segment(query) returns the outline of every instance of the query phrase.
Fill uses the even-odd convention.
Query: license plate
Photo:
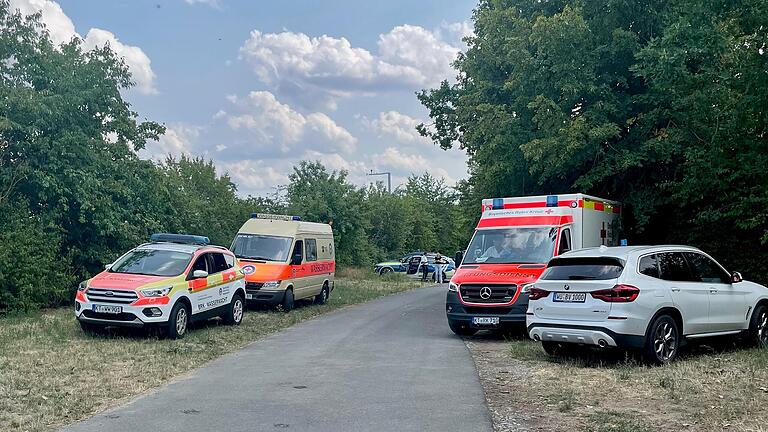
[[[498,325],[499,323],[499,317],[473,317],[472,322],[475,325]]]
[[[98,313],[114,314],[118,314],[122,313],[122,307],[120,306],[102,305],[92,305],[92,311]]]
[[[553,299],[554,302],[577,303],[584,303],[586,299],[586,293],[573,293],[555,292]]]
[[[249,300],[253,299],[253,294],[250,294],[246,293],[245,297],[248,301]]]

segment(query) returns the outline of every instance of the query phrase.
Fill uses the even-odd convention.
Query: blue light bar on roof
[[[155,233],[150,236],[150,242],[163,242],[183,244],[200,245],[204,246],[210,244],[209,238],[205,236],[179,234],[163,233]]]
[[[252,219],[270,219],[274,220],[293,221],[301,221],[301,217],[299,216],[281,215],[275,214],[254,213],[250,214]]]
[[[558,196],[554,195],[551,195],[546,197],[546,207],[557,207],[558,205]]]
[[[496,210],[505,208],[504,207],[504,202],[503,198],[494,198],[493,200],[492,209]]]

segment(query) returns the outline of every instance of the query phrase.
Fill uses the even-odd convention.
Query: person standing
[[[419,266],[421,268],[422,274],[422,281],[426,282],[428,273],[429,262],[425,251],[421,256]]]
[[[436,283],[441,284],[443,283],[443,264],[447,263],[443,258],[440,253],[436,253],[434,264],[435,268],[435,279]]]

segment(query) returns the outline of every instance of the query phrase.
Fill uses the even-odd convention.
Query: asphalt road
[[[463,342],[448,330],[444,310],[444,287],[431,287],[391,296],[328,314],[292,327],[215,361],[170,384],[121,406],[64,429],[68,431],[206,431],[431,431],[493,431],[483,392],[470,354]]]

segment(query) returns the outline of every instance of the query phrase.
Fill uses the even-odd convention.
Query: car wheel
[[[464,326],[463,326],[457,322],[449,321],[449,326],[453,333],[459,336],[471,336],[475,334],[479,330]]]
[[[379,275],[382,276],[392,273],[394,271],[390,268],[386,267],[380,270]]]
[[[168,338],[173,339],[181,339],[186,335],[190,321],[190,311],[186,304],[182,302],[177,302],[172,309],[169,320],[167,324],[165,333]]]
[[[327,284],[324,284],[322,289],[320,293],[316,296],[315,295],[314,302],[315,304],[322,305],[326,303],[329,297],[329,289]]]
[[[85,333],[90,335],[103,333],[105,328],[106,327],[98,325],[87,323],[82,321],[78,321],[82,331]]]
[[[283,300],[280,305],[284,313],[285,312],[290,312],[294,307],[294,295],[292,289],[288,288],[285,292]]]
[[[226,314],[222,317],[227,325],[239,325],[242,321],[244,314],[245,307],[243,299],[240,294],[235,294],[232,299],[230,306]]]
[[[750,345],[762,348],[768,347],[768,309],[764,304],[756,307],[754,312],[750,321],[749,334],[749,339]]]
[[[654,319],[649,328],[646,338],[644,350],[644,359],[649,363],[659,365],[670,363],[677,357],[680,345],[680,337],[678,327],[674,319],[668,315],[661,315]]]

